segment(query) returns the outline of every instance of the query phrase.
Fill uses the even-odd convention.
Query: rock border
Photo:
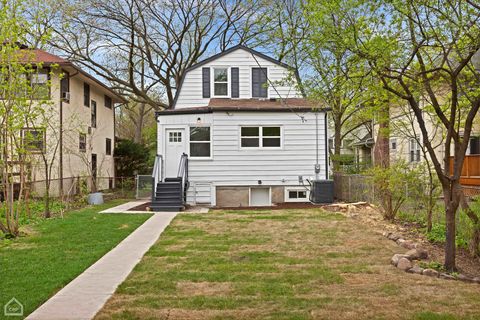
[[[413,241],[404,239],[401,235],[390,232],[383,232],[383,236],[408,250],[405,254],[394,254],[391,259],[390,263],[399,269],[409,273],[417,274],[446,280],[456,280],[469,283],[475,283],[480,284],[480,277],[476,277],[472,278],[463,274],[454,275],[442,272],[429,268],[425,269],[415,264],[415,261],[420,261],[428,258],[428,252],[422,248],[420,244]]]

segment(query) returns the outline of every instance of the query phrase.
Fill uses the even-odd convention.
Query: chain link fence
[[[51,179],[49,182],[49,196],[53,198],[62,198],[65,200],[73,199],[80,196],[85,195],[96,190],[104,193],[105,198],[134,198],[136,195],[136,177],[98,177],[94,180],[89,176],[79,176],[77,177],[71,177],[60,179]],[[28,182],[27,187],[31,197],[38,198],[45,196],[47,189],[47,181],[43,180]]]
[[[375,203],[380,200],[378,196],[375,192],[375,186],[371,176],[366,175],[354,174],[334,173],[334,196],[337,201],[350,202],[357,202],[362,201],[371,203]],[[462,186],[463,191],[468,200],[472,200],[480,196],[480,187],[468,186]],[[416,185],[412,185],[408,186],[403,186],[405,190],[405,199],[415,198],[417,194]],[[413,201],[416,199],[410,199]]]

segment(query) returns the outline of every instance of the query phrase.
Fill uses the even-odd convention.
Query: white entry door
[[[185,145],[185,129],[166,129],[165,142],[165,177],[170,178],[176,177],[178,173],[178,169],[181,157],[184,152],[186,152]]]

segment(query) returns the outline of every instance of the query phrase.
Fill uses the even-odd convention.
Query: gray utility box
[[[333,203],[334,199],[334,180],[313,180],[311,185],[310,196],[310,201],[314,203]]]

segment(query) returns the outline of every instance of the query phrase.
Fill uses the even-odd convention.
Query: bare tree
[[[220,51],[234,43],[243,43],[248,41],[250,30],[248,26],[249,20],[255,13],[256,1],[170,0],[166,1],[152,0],[117,0],[109,1],[89,0],[70,5],[62,14],[55,26],[51,45],[74,61],[97,74],[111,83],[116,90],[133,101],[151,106],[156,109],[167,108],[173,104],[175,92],[186,69],[198,61],[208,50]]]

